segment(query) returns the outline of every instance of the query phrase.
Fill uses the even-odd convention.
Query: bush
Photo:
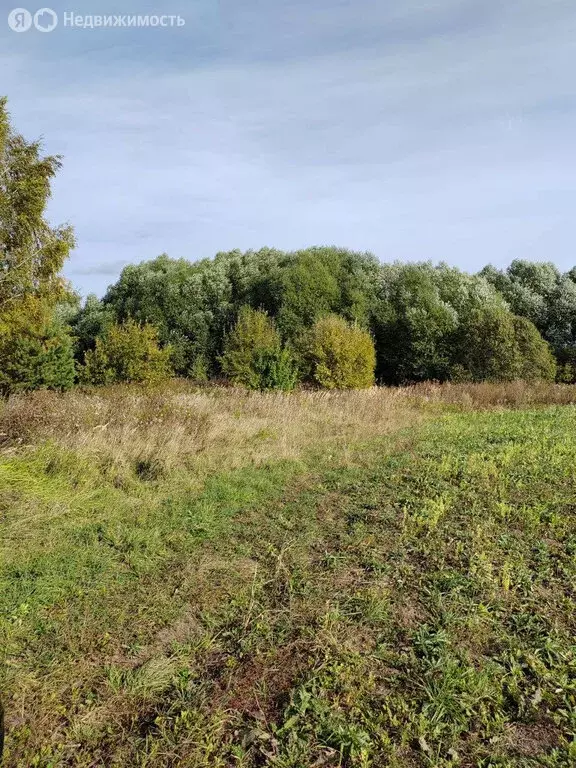
[[[347,323],[342,317],[330,315],[318,320],[310,330],[305,339],[303,352],[311,380],[316,384],[327,389],[353,389],[366,388],[373,385],[376,360],[374,344],[370,334],[356,325]]]
[[[289,390],[294,388],[297,378],[297,371],[289,351],[282,348],[280,336],[271,318],[263,311],[244,306],[240,309],[236,324],[225,340],[224,353],[220,359],[222,370],[235,384],[254,390],[271,389]]]
[[[72,388],[75,378],[75,369],[72,342],[71,338],[61,328],[47,328],[44,333],[14,334],[4,337],[0,343],[0,391],[6,394],[43,388],[64,391]]]
[[[130,320],[123,324],[113,324],[105,331],[104,335],[96,340],[95,348],[85,354],[85,364],[81,372],[81,381],[88,384],[101,385],[119,382],[130,382],[153,383],[167,379],[173,374],[170,360],[171,350],[169,346],[163,348],[159,346],[157,330],[150,324],[140,325]]]
[[[572,348],[562,348],[557,353],[557,373],[556,380],[560,383],[567,383],[571,384],[576,382],[576,349]]]
[[[298,369],[292,354],[287,348],[280,348],[272,351],[267,351],[257,356],[255,363],[255,370],[259,372],[260,376],[260,383],[259,388],[262,390],[273,390],[290,391],[294,389],[298,381]]]

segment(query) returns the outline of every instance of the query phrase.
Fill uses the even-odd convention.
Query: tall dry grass
[[[535,382],[514,381],[495,383],[488,382],[459,384],[427,382],[403,388],[403,395],[415,402],[428,402],[459,406],[464,409],[502,408],[526,408],[534,406],[559,405],[571,405],[576,403],[576,385],[557,384],[548,382]]]
[[[45,391],[11,397],[0,408],[0,451],[14,453],[47,441],[116,468],[137,467],[143,475],[169,472],[180,466],[201,466],[206,470],[238,467],[250,463],[260,464],[270,460],[298,458],[306,449],[333,441],[342,444],[354,443],[369,437],[385,434],[419,416],[408,407],[400,390],[377,388],[361,392],[300,392],[289,395],[270,393],[250,393],[240,390],[217,388],[195,389],[177,384],[162,391],[118,386],[87,393],[75,391],[61,395]]]
[[[194,388],[182,382],[175,382],[159,391],[132,386],[117,386],[86,392],[78,390],[64,394],[43,391],[12,397],[0,405],[0,451],[11,453],[47,441],[95,460],[101,465],[117,470],[128,467],[151,479],[181,466],[201,466],[207,471],[278,459],[295,459],[311,447],[352,444],[388,433],[425,417],[427,411],[446,405],[467,409],[502,407],[525,407],[550,404],[562,405],[576,403],[576,386],[516,382],[497,384],[423,384],[402,388],[374,388],[362,391],[338,392],[302,391],[290,394],[256,393],[224,388]]]

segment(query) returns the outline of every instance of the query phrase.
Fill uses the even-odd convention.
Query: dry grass
[[[145,480],[153,480],[181,467],[211,471],[282,459],[297,459],[307,450],[319,445],[351,445],[385,434],[421,419],[429,407],[447,405],[463,409],[524,407],[553,404],[576,403],[576,386],[515,382],[499,384],[422,384],[404,388],[374,388],[362,391],[342,392],[301,391],[292,394],[256,393],[224,388],[194,388],[182,382],[175,382],[161,390],[119,386],[85,392],[78,390],[64,395],[43,391],[10,398],[0,406],[0,445],[4,453],[19,451],[46,440],[98,462],[101,467],[118,472],[129,468]]]
[[[448,383],[442,384],[427,382],[402,389],[403,395],[416,402],[429,402],[456,405],[465,410],[475,410],[487,408],[522,408],[551,405],[570,405],[576,403],[576,385],[556,384],[545,382],[534,382],[515,381],[499,383],[452,384]]]
[[[258,465],[271,460],[296,459],[306,450],[323,443],[350,444],[390,432],[406,423],[408,418],[419,418],[418,414],[409,407],[401,391],[375,388],[364,392],[300,392],[292,395],[251,393],[230,389],[195,389],[178,385],[162,391],[148,391],[131,387],[115,387],[89,393],[78,391],[61,395],[49,392],[38,392],[9,399],[0,410],[0,444],[5,452],[18,452],[47,440],[81,455],[97,459],[99,463],[117,471],[134,466],[143,479],[153,479],[181,467],[207,470],[233,468],[249,463]]]

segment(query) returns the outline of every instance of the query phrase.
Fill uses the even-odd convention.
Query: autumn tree
[[[358,389],[367,388],[373,385],[376,360],[374,345],[371,335],[356,324],[347,322],[344,318],[334,315],[329,315],[317,320],[305,336],[302,347],[303,357],[307,364],[307,371],[310,379],[314,384],[327,389]]]
[[[102,335],[96,339],[95,347],[85,354],[85,364],[81,372],[81,380],[88,384],[100,385],[124,382],[129,383],[157,383],[168,379],[173,373],[170,359],[171,355],[170,347],[160,347],[157,330],[150,324],[140,325],[133,320],[128,320],[125,324],[111,324]]]
[[[74,244],[73,232],[69,226],[52,227],[44,216],[51,191],[51,182],[62,164],[59,156],[43,156],[40,141],[29,141],[13,130],[9,118],[6,99],[0,101],[0,367],[3,371],[3,391],[11,391],[11,371],[15,372],[14,386],[18,389],[60,386],[57,382],[68,382],[72,348],[63,336],[64,331],[54,320],[55,305],[69,291],[60,271]],[[38,362],[50,358],[52,362],[47,368]],[[60,363],[63,367],[62,377],[55,370]],[[50,370],[50,375],[41,372]]]

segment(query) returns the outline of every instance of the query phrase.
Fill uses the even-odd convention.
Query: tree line
[[[368,387],[374,383],[400,384],[425,380],[458,381],[541,379],[571,382],[576,379],[576,268],[563,274],[553,264],[515,260],[505,271],[488,266],[476,275],[443,264],[382,264],[371,254],[335,247],[316,247],[290,252],[273,249],[221,252],[213,258],[193,262],[164,256],[126,268],[101,299],[91,295],[83,302],[61,276],[61,269],[75,242],[71,227],[51,227],[44,216],[52,179],[61,165],[59,157],[44,157],[39,142],[28,142],[11,128],[5,100],[0,100],[0,391],[6,393],[39,388],[68,389],[76,384],[105,384],[120,381],[157,381],[176,374],[200,382],[220,377],[252,389],[291,389],[301,382],[328,388]]]

